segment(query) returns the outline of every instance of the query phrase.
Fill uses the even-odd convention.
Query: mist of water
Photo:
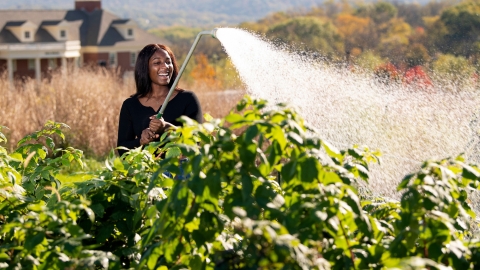
[[[271,43],[244,30],[231,28],[219,28],[216,34],[233,63],[246,87],[248,94],[255,98],[267,99],[270,104],[287,103],[295,107],[297,111],[309,124],[317,129],[319,137],[342,149],[358,144],[382,151],[382,165],[372,167],[370,185],[373,190],[382,195],[395,197],[395,186],[407,174],[417,169],[424,160],[446,158],[463,153],[471,160],[478,161],[478,129],[476,116],[480,107],[480,96],[474,87],[470,86],[461,89],[452,82],[435,82],[434,87],[427,89],[415,89],[400,84],[388,85],[378,82],[371,73],[335,66],[328,62],[312,58],[276,47]]]

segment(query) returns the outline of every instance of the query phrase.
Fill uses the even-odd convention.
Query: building
[[[59,69],[66,70],[68,66],[76,67],[91,64],[119,68],[122,73],[133,70],[137,54],[147,43],[168,43],[138,27],[132,19],[123,19],[101,8],[101,0],[74,0],[75,8],[71,10],[0,10],[0,72],[7,71],[9,79],[31,77],[39,80],[47,75],[49,71]]]

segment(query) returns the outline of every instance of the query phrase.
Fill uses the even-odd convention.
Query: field
[[[119,76],[116,71],[97,68],[82,68],[64,75],[59,72],[53,73],[50,78],[38,83],[33,79],[27,79],[22,82],[18,81],[13,84],[8,81],[5,74],[0,76],[0,118],[0,125],[9,128],[3,131],[9,142],[7,148],[12,149],[12,143],[17,142],[26,135],[41,128],[47,120],[64,123],[71,127],[66,132],[66,141],[62,146],[71,146],[83,150],[86,155],[92,157],[103,157],[116,146],[119,110],[123,101],[135,92],[133,75],[124,77]],[[201,82],[185,84],[180,82],[179,86],[194,91],[199,98],[204,112],[216,117],[224,117],[243,95],[242,89],[226,91]]]

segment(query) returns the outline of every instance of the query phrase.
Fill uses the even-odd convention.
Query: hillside
[[[296,9],[307,9],[322,3],[322,0],[240,0],[236,1],[214,0],[178,0],[167,3],[150,0],[143,0],[138,4],[134,4],[129,0],[103,0],[102,7],[118,15],[123,18],[134,18],[143,28],[151,28],[161,26],[181,25],[186,26],[228,26],[235,25],[241,22],[257,20],[272,12]],[[0,9],[72,9],[74,5],[74,0],[2,0],[0,3]]]

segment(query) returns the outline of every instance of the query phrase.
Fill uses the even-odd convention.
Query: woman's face
[[[152,56],[149,60],[149,75],[152,83],[164,86],[168,86],[172,77],[173,71],[173,66],[172,61],[168,53],[162,49],[158,49]]]

